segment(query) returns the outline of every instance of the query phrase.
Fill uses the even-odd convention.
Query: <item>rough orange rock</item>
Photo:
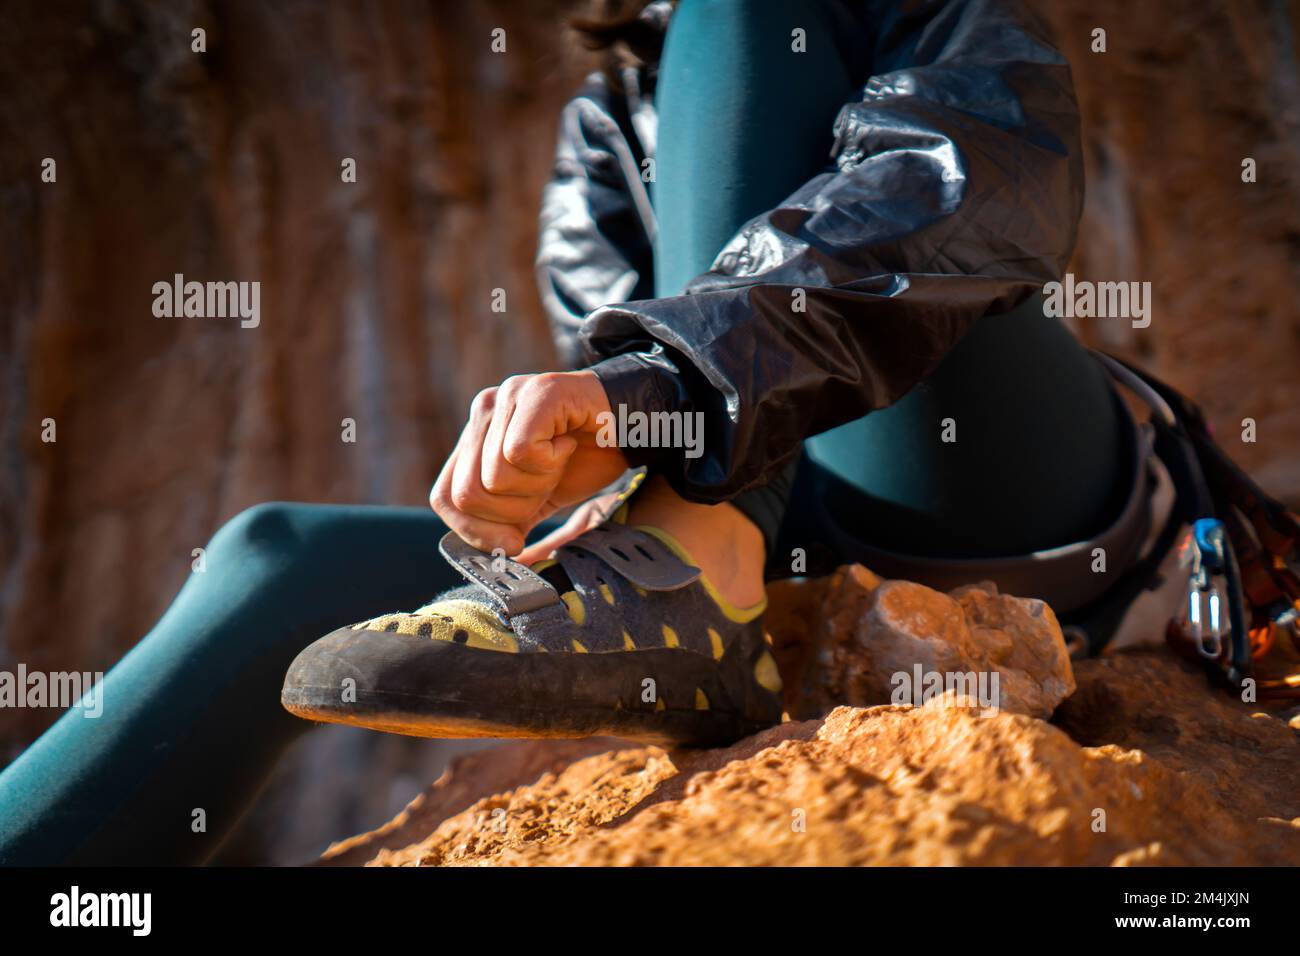
[[[1257,817],[1196,775],[1141,750],[1112,744],[1083,748],[1059,728],[1027,716],[1003,713],[984,720],[974,708],[889,706],[835,709],[824,721],[788,723],[723,750],[698,752],[632,748],[585,757],[513,791],[484,798],[405,848],[379,850],[372,863],[379,865],[798,865],[1293,864],[1300,861],[1300,827],[1295,800],[1270,787],[1275,813]],[[1295,765],[1294,734],[1275,720],[1268,742]],[[1219,766],[1218,773],[1230,777],[1234,766]]]
[[[999,700],[1001,709],[1046,718],[1074,689],[1074,680],[1060,628],[1050,608],[1041,601],[998,594],[991,583],[960,588],[947,595],[911,581],[882,581],[867,569],[853,565],[842,569],[826,581],[813,584],[807,598],[802,597],[803,584],[787,585],[780,593],[779,601],[794,600],[800,611],[768,623],[783,636],[773,642],[781,647],[807,643],[802,660],[795,662],[799,694],[787,697],[787,708],[796,716],[820,716],[838,704],[869,705],[924,700],[917,678],[938,675],[946,688],[955,684],[981,688],[980,701]]]
[[[821,719],[788,722],[724,749],[696,751],[569,741],[523,742],[459,762],[391,825],[334,848],[329,862],[383,865],[1294,865],[1300,862],[1300,741],[1289,710],[1264,711],[1209,687],[1202,672],[1162,649],[1076,663],[1077,690],[1049,722],[1005,708],[993,715],[948,696],[920,705],[837,706]],[[901,582],[881,582],[863,568],[846,568],[826,581],[773,588],[773,644],[789,679],[801,667],[815,694],[795,703],[814,710],[832,686],[863,695],[881,666],[868,660],[876,652],[898,661],[913,650],[942,665],[974,650],[1013,675],[1063,681],[1072,671],[1056,667],[1050,612],[979,586],[944,595]],[[879,647],[858,639],[859,632],[882,635]],[[1032,689],[1017,686],[1024,700],[1034,700]]]
[[[609,738],[545,741],[543,746],[531,746],[535,741],[474,752],[455,759],[438,780],[390,821],[374,831],[333,843],[322,856],[319,865],[332,866],[359,865],[373,858],[379,850],[402,848],[420,840],[446,819],[476,804],[485,793],[507,790],[535,782],[544,773],[558,773],[571,764],[588,756],[607,753],[632,745]]]

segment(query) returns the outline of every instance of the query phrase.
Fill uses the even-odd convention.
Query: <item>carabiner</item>
[[[1219,583],[1226,570],[1225,543],[1226,528],[1219,519],[1205,518],[1196,521],[1181,545],[1179,563],[1189,574],[1183,632],[1201,657],[1217,661],[1221,656],[1225,639],[1232,629],[1225,621],[1225,595]]]

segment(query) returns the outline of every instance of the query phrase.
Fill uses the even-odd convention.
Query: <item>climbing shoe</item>
[[[780,679],[760,624],[764,604],[739,610],[721,596],[669,534],[652,527],[632,527],[615,520],[589,530],[532,568],[473,548],[451,532],[439,544],[443,556],[470,582],[414,612],[389,614],[337,630],[307,647],[288,669],[281,697],[286,710],[304,718],[423,737],[580,737],[606,734],[655,744],[725,745],[781,720]]]

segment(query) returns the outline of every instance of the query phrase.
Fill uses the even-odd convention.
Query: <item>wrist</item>
[[[686,396],[676,369],[660,349],[653,352],[631,352],[613,356],[593,365],[588,369],[599,381],[604,391],[611,412],[617,420],[633,411],[649,414],[679,411],[686,403]],[[624,447],[623,453],[631,467],[653,466],[673,450],[659,447]]]

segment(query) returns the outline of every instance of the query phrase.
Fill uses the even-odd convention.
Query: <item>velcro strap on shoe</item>
[[[453,532],[449,532],[440,540],[439,549],[444,558],[469,580],[486,590],[492,599],[511,620],[523,615],[533,615],[550,605],[563,606],[559,593],[550,583],[526,566],[503,556],[496,556],[481,551],[470,545]]]
[[[597,557],[617,573],[639,587],[649,591],[672,591],[687,586],[699,578],[702,570],[684,562],[656,537],[625,525],[608,523],[587,531],[566,545],[567,549],[587,552]]]

